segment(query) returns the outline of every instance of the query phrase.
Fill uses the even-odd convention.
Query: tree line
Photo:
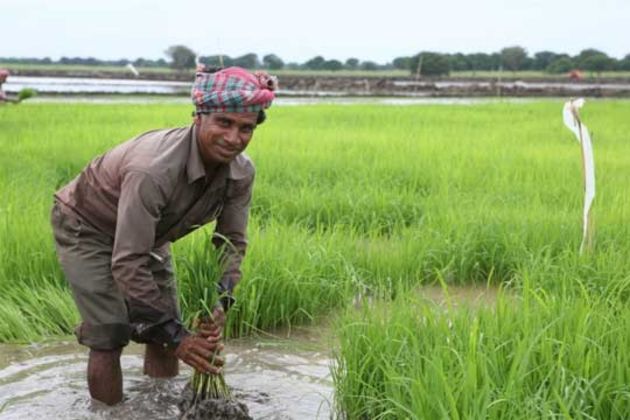
[[[596,49],[585,49],[575,56],[549,51],[541,51],[530,55],[525,48],[518,46],[507,47],[497,52],[489,53],[453,54],[425,51],[409,56],[396,57],[389,63],[381,64],[352,57],[345,60],[327,59],[320,55],[314,57],[302,63],[286,62],[276,54],[268,54],[261,57],[254,53],[250,53],[235,57],[224,55],[198,55],[191,49],[183,45],[173,45],[165,51],[168,60],[162,58],[155,60],[145,58],[110,60],[102,60],[91,57],[61,57],[57,62],[47,58],[0,58],[0,62],[21,64],[63,64],[105,66],[124,66],[128,64],[141,68],[170,66],[175,69],[182,70],[194,68],[197,62],[216,67],[238,66],[250,69],[284,70],[323,70],[327,71],[354,70],[374,71],[379,70],[405,70],[412,74],[428,76],[435,75],[446,75],[454,71],[522,71],[531,70],[552,73],[563,73],[576,69],[593,72],[612,71],[630,71],[630,54],[619,60]]]

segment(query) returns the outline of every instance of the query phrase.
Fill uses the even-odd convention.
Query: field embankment
[[[379,71],[352,71],[346,70],[336,71],[280,70],[275,72],[279,77],[282,94],[292,96],[386,96],[419,97],[562,97],[570,96],[601,97],[630,97],[630,72],[605,72],[601,74],[586,74],[582,80],[571,80],[564,74],[555,75],[541,72],[528,71],[518,72],[453,72],[449,76],[417,78],[403,70]],[[194,77],[193,71],[177,71],[167,68],[141,68],[139,78],[123,67],[55,65],[12,65],[7,65],[15,76],[46,78],[124,79],[144,83],[150,81],[191,82]]]

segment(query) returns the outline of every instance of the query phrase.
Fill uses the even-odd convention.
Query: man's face
[[[198,116],[196,121],[197,127],[197,140],[202,159],[206,165],[214,165],[218,163],[227,163],[231,161],[239,154],[245,150],[253,135],[256,125],[258,114],[254,112],[242,113],[228,112],[226,113],[212,113],[208,115],[204,114]]]

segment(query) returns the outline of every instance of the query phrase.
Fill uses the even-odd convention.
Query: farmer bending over
[[[243,152],[251,140],[257,126],[265,120],[265,111],[274,99],[275,79],[264,73],[252,74],[241,68],[233,67],[211,73],[198,69],[192,91],[192,100],[196,108],[193,125],[186,127],[149,131],[118,146],[96,158],[72,181],[55,194],[52,222],[58,255],[83,321],[75,331],[80,343],[90,348],[87,377],[90,394],[93,398],[111,405],[122,400],[121,350],[131,340],[146,344],[144,373],[152,377],[172,377],[178,374],[178,359],[201,371],[217,373],[222,363],[221,358],[212,365],[208,361],[213,352],[222,348],[221,337],[225,312],[233,301],[232,293],[241,276],[240,265],[246,249],[246,230],[254,177],[254,165]],[[204,322],[197,333],[191,333],[183,327],[178,306],[170,252],[170,243],[217,219],[213,244],[223,249],[226,268],[218,284],[222,302],[213,311],[214,322]]]

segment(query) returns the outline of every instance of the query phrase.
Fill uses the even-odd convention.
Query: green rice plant
[[[340,342],[333,371],[339,415],[348,418],[505,418],[625,418],[630,409],[629,356],[626,350],[629,343],[630,312],[624,304],[604,296],[559,297],[527,284],[521,296],[508,292],[499,293],[496,303],[485,306],[438,307],[418,294],[348,312],[338,323],[337,330]]]
[[[19,284],[13,288],[7,289],[0,299],[0,342],[34,341],[48,335],[62,336],[70,334],[78,321],[78,315],[69,291],[65,288],[59,288],[52,284],[45,283],[34,288],[26,284]]]
[[[594,211],[597,240],[593,254],[582,258],[575,254],[580,238],[581,192],[579,159],[559,116],[563,101],[551,100],[526,103],[489,103],[474,105],[380,106],[376,105],[275,107],[269,111],[269,121],[259,128],[248,151],[258,167],[249,228],[250,244],[226,332],[230,336],[318,321],[351,304],[359,296],[392,298],[442,279],[447,285],[506,284],[519,294],[526,278],[538,288],[567,297],[614,292],[615,299],[627,302],[630,261],[628,249],[630,206],[625,190],[627,161],[630,101],[591,101],[583,115],[593,133],[598,171],[598,196]],[[3,340],[30,340],[67,331],[78,316],[67,296],[68,309],[54,314],[49,323],[40,323],[34,316],[38,303],[22,295],[26,288],[70,296],[57,262],[48,220],[53,192],[74,177],[89,160],[120,142],[152,128],[189,125],[189,106],[174,104],[48,104],[31,101],[20,107],[0,107],[0,143],[4,146],[0,162],[0,304],[21,326],[0,326]],[[182,303],[200,296],[187,286],[193,276],[208,276],[203,249],[208,227],[173,244],[184,318],[189,319],[192,312]]]
[[[24,88],[19,91],[18,96],[18,101],[20,101],[20,102],[33,97],[36,96],[37,92],[33,89],[28,88]]]
[[[579,256],[582,189],[579,160],[560,116],[563,100],[537,102],[383,107],[378,105],[275,107],[269,111],[269,121],[258,129],[248,152],[258,167],[249,226],[249,247],[242,267],[243,275],[225,329],[226,338],[317,322],[339,315],[334,375],[339,414],[351,418],[621,418],[629,411],[628,341],[630,284],[630,196],[626,194],[630,100],[591,101],[583,116],[592,132],[598,176],[598,193],[594,209],[596,240],[592,254]],[[175,104],[48,104],[29,101],[18,107],[0,107],[0,196],[0,342],[34,341],[70,333],[79,318],[55,255],[49,220],[53,192],[73,178],[93,157],[145,130],[190,124],[189,107]],[[172,244],[183,318],[189,325],[216,300],[214,287],[221,269],[211,243],[212,224]],[[422,298],[424,284],[439,284],[446,290],[475,284],[504,290],[494,306],[467,306],[450,297],[445,308]],[[194,388],[214,392],[212,383],[196,375]]]
[[[214,323],[213,312],[213,305],[218,303],[217,284],[224,270],[224,266],[221,256],[221,250],[216,250],[212,243],[210,235],[203,235],[201,244],[185,258],[178,259],[178,264],[188,266],[186,281],[182,282],[183,288],[180,301],[180,305],[187,315],[187,324],[189,329],[194,331],[202,320],[207,319]],[[231,399],[231,394],[224,378],[223,372],[216,374],[199,371],[195,369],[190,384],[193,394],[191,405],[193,406],[207,399]],[[211,356],[213,360],[219,354],[215,353]]]

